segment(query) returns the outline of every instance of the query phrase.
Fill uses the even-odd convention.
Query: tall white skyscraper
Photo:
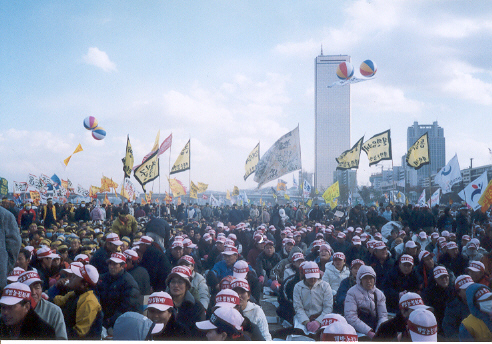
[[[337,67],[342,62],[350,62],[350,56],[344,55],[324,55],[321,51],[321,55],[316,57],[315,62],[315,182],[315,187],[319,190],[323,190],[334,183],[334,175],[337,165],[336,159],[344,151],[351,148],[350,143],[350,85],[339,87],[328,88],[328,86],[339,80],[336,74]]]

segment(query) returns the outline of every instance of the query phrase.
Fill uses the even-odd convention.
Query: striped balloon
[[[92,134],[93,138],[97,140],[101,140],[105,138],[106,134],[106,131],[101,127],[96,127],[92,132]]]
[[[373,77],[375,74],[377,70],[377,67],[375,63],[371,60],[366,60],[361,64],[360,69],[360,74],[366,77]]]
[[[92,116],[89,116],[85,118],[83,123],[85,128],[88,130],[92,130],[96,128],[98,126],[98,122],[96,118]]]
[[[339,79],[346,80],[350,79],[354,74],[354,68],[352,64],[348,62],[343,62],[338,65],[338,67],[336,73]]]

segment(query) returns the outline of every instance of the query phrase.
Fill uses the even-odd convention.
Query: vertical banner
[[[260,147],[260,143],[258,143],[254,149],[249,154],[245,164],[245,171],[244,180],[246,181],[247,178],[256,171],[256,167],[259,161],[260,151],[259,152]]]
[[[406,159],[407,165],[416,169],[417,170],[423,166],[430,163],[430,158],[428,136],[427,132],[421,136],[410,148],[407,153]]]
[[[127,139],[126,152],[125,156],[122,160],[123,164],[124,178],[129,178],[131,177],[131,173],[134,165],[134,159],[132,147],[129,139],[129,135],[127,135]]]
[[[170,174],[172,174],[184,171],[190,169],[190,139],[180,153],[171,170]]]
[[[197,199],[198,197],[198,187],[192,182],[194,181],[191,181],[190,190],[190,198]]]

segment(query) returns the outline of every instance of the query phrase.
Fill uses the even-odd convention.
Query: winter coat
[[[364,265],[365,266],[361,266],[357,274],[356,285],[350,288],[345,299],[344,308],[344,314],[347,321],[358,332],[366,334],[371,331],[376,332],[378,326],[387,320],[386,298],[382,291],[375,287],[369,291],[363,288],[361,284],[361,276],[368,273],[376,279],[376,274],[372,268]],[[358,313],[362,310],[369,311],[371,316],[375,319],[377,315],[377,324],[376,328],[373,328],[369,325],[365,323],[360,319]]]
[[[464,256],[460,254],[455,258],[451,258],[451,257],[447,252],[438,259],[438,263],[444,265],[445,267],[453,272],[455,276],[459,276],[463,274],[465,274],[465,270],[468,266],[468,259],[464,257]]]
[[[408,275],[404,275],[401,271],[398,265],[395,265],[385,278],[382,288],[386,297],[387,301],[387,307],[390,312],[398,312],[399,298],[399,293],[404,291],[419,293],[419,278],[414,270]]]
[[[490,316],[479,309],[474,301],[474,296],[478,289],[484,288],[491,289],[481,284],[475,283],[466,288],[466,293],[467,303],[471,314],[466,318],[462,322],[459,329],[459,337],[460,341],[492,341],[492,320]]]
[[[176,320],[175,314],[173,314],[166,325],[166,327],[160,332],[152,335],[152,340],[176,340],[183,341],[191,339],[191,334],[189,329],[184,325]]]
[[[34,309],[35,313],[37,313],[41,319],[48,323],[55,330],[55,334],[57,339],[67,340],[67,332],[65,322],[61,308],[53,303],[41,298]]]
[[[248,318],[252,323],[257,325],[260,330],[262,335],[266,341],[271,341],[272,339],[271,335],[269,331],[268,323],[264,312],[260,306],[248,301],[246,308],[242,312],[243,316]]]
[[[450,341],[459,341],[459,328],[461,323],[464,319],[470,315],[470,312],[466,303],[467,302],[463,302],[459,296],[455,295],[453,299],[447,303],[444,314],[444,318],[442,322],[442,326],[446,339]]]
[[[290,264],[292,260],[292,255],[296,252],[301,252],[300,248],[296,246],[294,246],[289,254],[288,258],[283,259],[274,267],[273,272],[277,278],[278,281],[281,285],[284,277],[284,272],[288,264]]]
[[[114,277],[108,273],[101,275],[97,288],[97,294],[100,300],[104,314],[103,326],[106,328],[112,328],[117,318],[124,313],[129,311],[136,312],[141,312],[140,291],[137,283],[131,275],[125,271],[121,271],[123,272]]]
[[[393,268],[395,264],[395,263],[394,259],[390,257],[390,254],[382,265],[376,258],[376,257],[372,255],[368,260],[367,258],[366,264],[372,267],[376,273],[377,278],[376,279],[376,287],[382,290],[382,286],[384,281],[386,277]]]
[[[11,212],[0,206],[0,290],[6,286],[8,274],[12,271],[16,262],[21,245],[21,238],[19,229],[15,217]]]
[[[165,254],[158,248],[152,245],[150,245],[146,250],[142,257],[140,265],[146,269],[149,274],[150,278],[150,284],[154,292],[160,291],[164,291],[166,289],[166,285],[165,281],[172,268]]]
[[[452,297],[454,289],[454,286],[450,283],[448,287],[444,289],[437,285],[435,281],[428,286],[428,287],[424,289],[421,295],[425,305],[432,307],[434,309],[433,313],[436,318],[438,326],[438,333],[443,336],[444,332],[442,326],[442,322],[444,318],[446,306],[447,303]]]
[[[132,269],[126,271],[134,278],[138,285],[140,290],[140,294],[143,296],[152,294],[150,292],[151,287],[150,284],[150,277],[146,269],[140,266],[136,266]]]
[[[319,279],[311,289],[302,280],[296,284],[294,288],[293,299],[294,310],[296,311],[295,317],[301,324],[307,321],[308,322],[314,320],[318,321],[320,324],[325,314],[332,313],[333,305],[333,296],[331,288],[329,284],[323,280]]]
[[[337,313],[343,314],[344,312],[344,304],[348,290],[355,285],[356,285],[356,278],[351,275],[349,275],[349,277],[341,281],[340,285],[334,299],[335,300],[334,311]]]
[[[190,291],[194,298],[201,303],[204,308],[207,309],[210,301],[210,294],[208,286],[207,286],[205,278],[200,274],[193,271]]]
[[[100,275],[108,272],[108,266],[107,261],[111,256],[111,252],[106,249],[105,247],[101,247],[101,248],[97,250],[91,258],[90,260],[90,264],[94,266],[98,271]]]
[[[22,323],[19,336],[15,338],[12,335],[11,331],[11,327],[5,325],[2,318],[0,318],[0,339],[9,340],[52,340],[56,339],[55,330],[35,313],[34,310],[30,309],[27,314]]]
[[[63,296],[55,296],[54,303],[62,308],[64,318],[67,330],[68,339],[100,339],[102,330],[102,308],[93,290],[90,290],[80,295],[79,295],[72,291]]]
[[[398,332],[402,333],[406,331],[407,327],[407,320],[399,311],[395,317],[380,324],[380,325],[373,340],[378,342],[385,341],[397,341]]]
[[[325,281],[329,283],[332,290],[333,295],[337,295],[336,294],[342,281],[350,276],[350,270],[345,264],[340,272],[333,264],[333,262],[328,262],[325,266],[325,271],[322,278]]]
[[[276,253],[269,257],[267,257],[265,253],[261,252],[258,256],[256,260],[256,271],[258,276],[264,276],[265,280],[270,279],[276,279],[274,272],[273,274],[273,269],[281,260],[280,256]]]
[[[206,317],[205,310],[200,302],[197,302],[190,292],[187,291],[184,299],[181,305],[178,307],[175,306],[176,310],[176,320],[186,326],[190,330],[192,337],[204,338],[205,334],[197,329],[195,325],[197,322],[204,321]]]

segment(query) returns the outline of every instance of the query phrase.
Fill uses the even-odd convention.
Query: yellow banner
[[[487,211],[492,204],[492,178],[483,192],[478,202],[478,204],[482,206],[481,210],[484,214]]]
[[[198,187],[192,182],[194,181],[191,181],[190,190],[190,198],[192,198],[197,199],[198,197]]]
[[[186,192],[182,184],[176,179],[169,179],[170,188],[173,195],[173,197],[178,197],[184,195],[186,195]]]
[[[259,149],[260,147],[260,143],[258,143],[256,147],[249,154],[245,164],[245,171],[244,180],[246,180],[250,175],[254,173],[256,169],[256,165],[258,164],[259,160],[260,153]]]
[[[369,139],[362,145],[362,149],[366,152],[369,162],[369,166],[377,163],[382,160],[391,160],[392,158],[391,138],[390,134],[390,130],[377,134]]]
[[[122,159],[123,165],[123,169],[125,177],[126,178],[130,178],[131,174],[134,164],[134,158],[133,153],[128,134],[127,138],[127,142],[125,158]]]
[[[135,179],[139,182],[145,193],[145,184],[156,179],[159,175],[159,162],[158,151],[154,152],[148,159],[137,168],[135,169],[134,174]]]
[[[105,196],[103,203],[106,205],[110,205],[111,203],[108,198],[106,193]]]
[[[325,201],[326,204],[330,204],[330,206],[337,203],[335,199],[340,196],[339,186],[339,182],[337,180],[337,182],[333,184],[324,192],[322,196]]]
[[[430,163],[429,154],[429,150],[428,133],[423,134],[410,148],[407,153],[406,160],[408,166],[418,169],[425,165]]]
[[[311,207],[312,203],[312,199],[309,199],[306,204],[307,204],[308,207]]]
[[[37,206],[39,206],[40,202],[40,193],[37,191],[30,191],[30,197],[33,201],[33,204]]]
[[[343,152],[336,160],[338,163],[337,170],[344,170],[354,168],[359,168],[360,155],[362,147],[364,136],[351,148],[351,149]]]
[[[190,139],[188,142],[182,150],[179,155],[171,170],[170,174],[172,174],[184,171],[190,169]]]
[[[287,200],[290,200],[290,196],[286,194],[284,194],[284,198]]]
[[[74,152],[72,153],[75,154],[79,152],[84,150],[83,149],[80,143],[79,143]]]
[[[237,186],[234,186],[232,194],[232,196],[238,196],[239,194],[239,190]]]
[[[229,190],[227,190],[226,197],[226,199],[231,200],[231,196]]]
[[[151,191],[147,194],[145,194],[145,198],[147,203],[151,203],[152,197],[152,191]]]
[[[198,189],[198,193],[202,193],[206,191],[208,188],[208,184],[203,183],[199,182],[197,183]]]
[[[66,166],[67,166],[72,156],[71,154],[70,156],[63,161],[65,165]]]

